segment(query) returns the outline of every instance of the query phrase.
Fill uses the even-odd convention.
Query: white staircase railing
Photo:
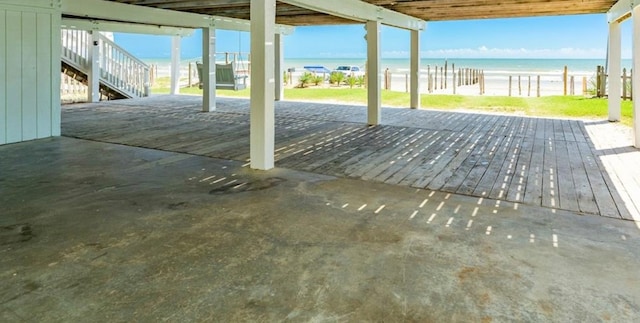
[[[98,50],[100,71],[99,80],[103,85],[128,97],[141,97],[149,95],[149,66],[135,57],[100,33],[99,38]],[[89,60],[91,47],[91,34],[87,31],[64,29],[62,31],[62,59],[68,64],[88,76],[90,72],[90,64]]]

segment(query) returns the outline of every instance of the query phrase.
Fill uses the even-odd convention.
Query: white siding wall
[[[5,1],[0,4],[0,144],[17,142],[60,135],[60,29],[61,19],[60,10],[54,6],[55,1],[29,0],[31,1]]]

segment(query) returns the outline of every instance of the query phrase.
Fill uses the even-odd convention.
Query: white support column
[[[633,38],[632,52],[633,60],[632,67],[634,72],[632,78],[632,92],[637,98],[637,94],[640,93],[640,73],[635,72],[640,70],[640,6],[635,6],[632,11],[633,23],[633,32],[632,30]],[[633,144],[636,148],[640,148],[640,100],[634,98],[633,103]]]
[[[420,108],[420,30],[410,30],[411,36],[411,46],[410,81],[410,106],[412,109],[416,109]]]
[[[284,34],[276,33],[274,37],[274,41],[275,49],[274,47],[275,59],[275,69],[274,74],[275,84],[275,100],[280,101],[284,99],[283,73],[284,57],[284,49],[283,45],[284,41]]]
[[[369,125],[378,125],[381,121],[381,82],[382,78],[380,64],[381,66],[380,55],[380,35],[381,23],[378,21],[367,21],[366,25],[367,33],[367,69],[368,99],[367,103],[368,107],[368,114],[367,121]]]
[[[88,98],[89,102],[99,102],[100,100],[99,82],[100,72],[100,56],[99,31],[91,31],[89,37],[90,42],[89,47],[89,69],[87,74],[88,88]]]
[[[263,170],[274,168],[275,132],[274,107],[275,92],[274,65],[275,54],[274,50],[275,16],[276,0],[251,0],[250,14],[251,18],[251,57],[252,63],[250,97],[250,162],[251,168]]]
[[[170,94],[179,94],[179,86],[180,68],[180,64],[181,56],[180,58],[181,46],[181,36],[172,36],[171,60],[171,83]]]
[[[609,83],[608,108],[609,121],[620,121],[621,115],[621,92],[622,88],[621,73],[621,40],[620,23],[616,21],[611,21],[609,25],[608,64],[608,77],[607,79]]]
[[[202,28],[202,38],[203,44],[202,55],[203,63],[202,67],[203,107],[203,112],[216,111],[216,85],[215,52],[216,32],[214,27]]]

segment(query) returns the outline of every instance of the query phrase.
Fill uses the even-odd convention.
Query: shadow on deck
[[[500,200],[618,218],[640,220],[640,201],[631,197],[640,195],[640,151],[631,147],[620,127],[609,123],[469,113],[385,108],[382,113],[383,125],[371,128],[365,126],[366,108],[362,106],[293,102],[277,102],[276,107],[276,166],[322,174],[353,178],[493,199],[499,204]],[[219,98],[217,112],[200,113],[201,98],[196,96],[158,96],[150,98],[64,106],[62,116],[62,131],[64,136],[248,162],[249,154],[249,100]]]

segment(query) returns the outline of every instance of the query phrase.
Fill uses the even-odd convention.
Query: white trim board
[[[426,21],[394,11],[358,0],[324,0],[320,1],[316,0],[278,0],[281,2],[343,18],[362,22],[371,21],[378,21],[385,25],[411,30],[424,30],[426,27]]]
[[[93,31],[102,31],[113,32],[130,33],[154,35],[167,35],[187,37],[193,35],[195,29],[191,28],[175,27],[130,23],[116,23],[109,21],[90,19],[62,18],[62,28]]]
[[[607,13],[607,20],[609,24],[614,21],[621,22],[631,17],[631,12],[636,6],[640,5],[640,0],[620,0],[614,4]]]
[[[183,12],[114,2],[99,0],[59,0],[61,3],[62,15],[78,18],[101,20],[107,20],[115,22],[133,23],[171,27],[192,28],[207,28],[212,27],[219,29],[245,31],[250,31],[250,21],[247,20]],[[284,34],[291,34],[294,30],[293,26],[277,25],[276,32]]]

